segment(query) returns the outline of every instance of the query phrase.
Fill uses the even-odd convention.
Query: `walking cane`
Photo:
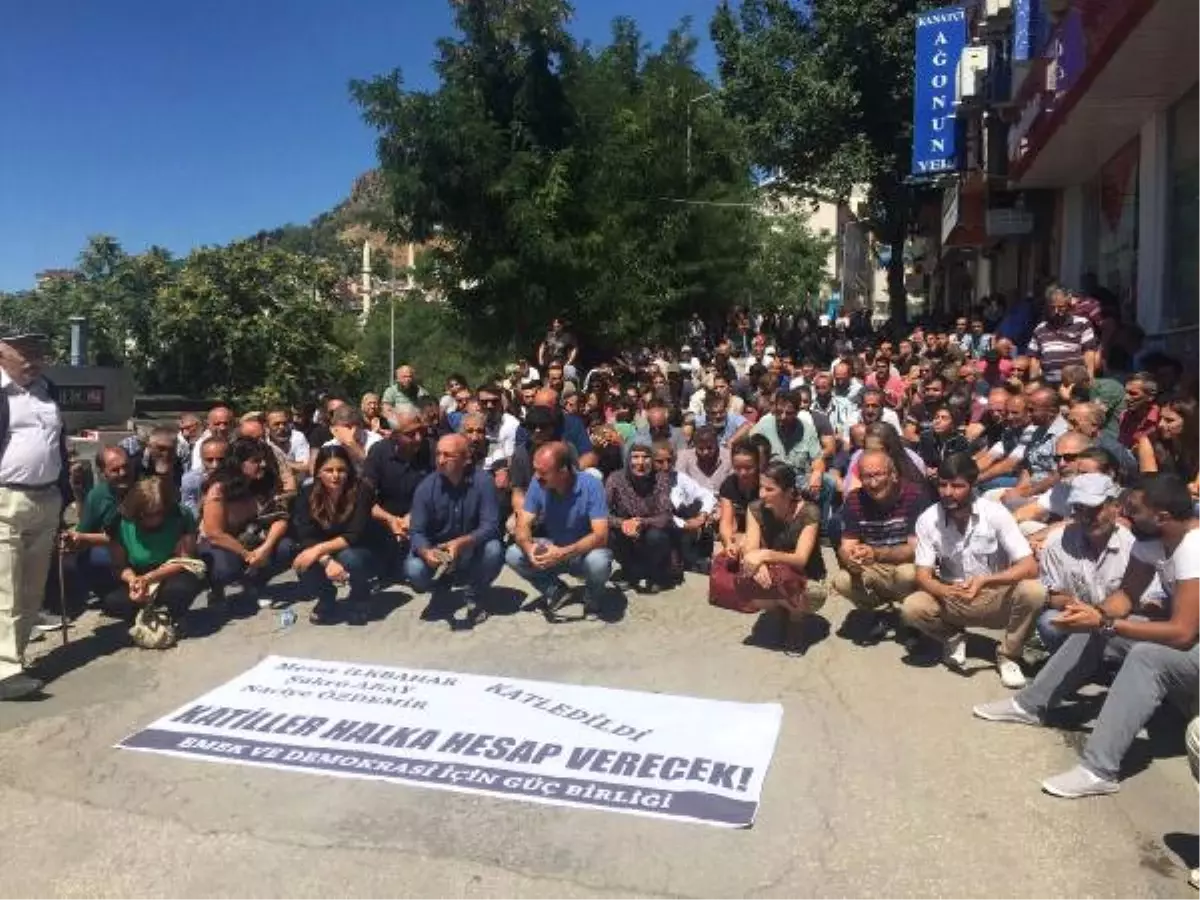
[[[61,546],[56,554],[59,593],[60,619],[62,646],[66,647],[69,642],[68,633],[69,628],[65,594],[65,579],[63,554]]]

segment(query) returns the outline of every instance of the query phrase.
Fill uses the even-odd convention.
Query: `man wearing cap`
[[[1129,561],[1134,541],[1133,535],[1116,521],[1120,511],[1121,488],[1107,475],[1098,473],[1078,474],[1071,480],[1067,502],[1073,520],[1066,527],[1051,534],[1043,548],[1040,571],[1042,581],[1048,592],[1047,608],[1040,615],[1036,625],[1038,634],[1047,650],[1053,651],[1070,635],[1053,624],[1071,602],[1081,602],[1096,606],[1118,588]]]
[[[48,341],[42,334],[11,326],[0,326],[0,545],[4,546],[0,556],[0,701],[38,693],[43,683],[23,672],[23,654],[42,605],[61,515],[70,493],[64,427],[50,384],[41,374]]]

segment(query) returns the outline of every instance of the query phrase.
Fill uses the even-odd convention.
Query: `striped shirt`
[[[1097,345],[1095,334],[1090,322],[1082,316],[1070,316],[1065,323],[1056,326],[1045,320],[1036,326],[1028,345],[1029,354],[1040,359],[1044,376],[1047,381],[1056,384],[1061,381],[1061,371],[1066,365],[1083,365],[1085,352],[1095,350]]]
[[[886,547],[904,544],[915,531],[916,521],[929,504],[926,492],[919,486],[904,479],[895,500],[889,506],[882,506],[862,489],[853,490],[846,499],[842,512],[844,537],[854,539],[873,547]]]

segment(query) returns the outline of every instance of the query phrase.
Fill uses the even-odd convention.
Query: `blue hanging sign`
[[[918,14],[916,20],[916,34],[912,170],[912,174],[920,176],[955,171],[957,167],[957,151],[955,133],[955,104],[957,64],[967,40],[966,9],[960,6],[950,6]]]

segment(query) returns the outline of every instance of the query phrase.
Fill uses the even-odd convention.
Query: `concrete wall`
[[[65,366],[47,367],[46,377],[55,383],[59,390],[63,419],[69,433],[101,426],[125,428],[134,411],[135,387],[131,374],[128,370],[94,366],[73,367]]]

